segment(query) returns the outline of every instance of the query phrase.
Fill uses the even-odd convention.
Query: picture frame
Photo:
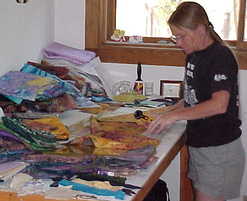
[[[182,89],[183,91],[182,83],[183,83],[182,81],[168,80],[160,80],[160,95],[164,97],[165,98],[170,98],[178,100],[182,98]]]

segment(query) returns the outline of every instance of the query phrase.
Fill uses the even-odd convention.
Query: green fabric
[[[14,118],[12,118],[4,116],[3,118],[2,116],[3,125],[1,122],[0,127],[1,129],[5,129],[17,137],[26,145],[30,148],[34,150],[41,151],[46,151],[55,149],[57,144],[55,136],[49,133],[43,131],[33,130],[29,128],[22,124],[20,119]]]

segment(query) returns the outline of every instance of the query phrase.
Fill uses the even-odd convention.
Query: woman
[[[241,180],[243,174],[245,159],[243,147],[240,139],[241,131],[240,127],[241,123],[238,117],[238,82],[237,78],[238,74],[238,66],[233,54],[214,30],[203,7],[197,3],[193,2],[183,2],[177,8],[170,17],[168,21],[176,45],[182,49],[186,55],[186,64],[184,84],[184,99],[174,106],[175,109],[159,116],[150,124],[146,132],[149,133],[159,133],[178,120],[188,120],[186,128],[187,142],[190,157],[189,162],[189,169],[188,176],[192,181],[194,192],[194,197],[196,201],[221,201],[234,198],[239,197],[240,193]]]

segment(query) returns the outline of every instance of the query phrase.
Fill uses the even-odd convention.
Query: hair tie
[[[214,27],[212,23],[210,21],[208,25],[208,26],[210,29],[214,29]]]

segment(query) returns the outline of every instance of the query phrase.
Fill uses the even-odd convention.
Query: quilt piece
[[[23,99],[28,100],[34,101],[39,98],[41,97],[46,98],[55,97],[65,92],[58,89],[61,89],[61,87],[57,81],[53,79],[46,77],[42,77],[28,73],[16,71],[11,71],[0,77],[0,94],[7,96],[10,99],[16,103],[21,103]]]

